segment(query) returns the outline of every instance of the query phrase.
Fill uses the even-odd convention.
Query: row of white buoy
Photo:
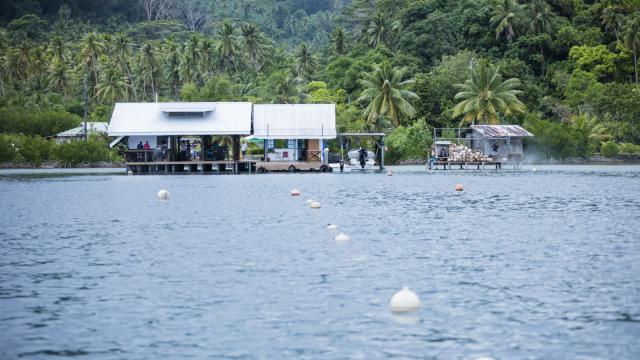
[[[396,292],[392,297],[390,301],[390,307],[392,312],[396,313],[413,312],[419,310],[421,306],[421,303],[419,297],[407,287],[403,287],[400,291]],[[349,236],[341,232],[335,236],[334,240],[337,242],[345,242],[350,240]],[[321,207],[320,203],[312,199],[307,199],[306,201],[311,209],[317,209]],[[339,229],[337,224],[329,223],[326,228],[332,231]],[[291,196],[300,196],[301,192],[295,188],[291,192]],[[387,175],[392,176],[391,171]]]

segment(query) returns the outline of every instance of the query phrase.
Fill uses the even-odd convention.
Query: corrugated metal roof
[[[254,107],[254,136],[266,139],[332,139],[336,138],[335,112],[335,104],[256,104]]]
[[[481,134],[485,137],[491,138],[508,137],[533,137],[534,135],[518,125],[472,125],[471,128]]]
[[[251,120],[252,104],[248,102],[198,102],[194,103],[116,103],[109,127],[109,136],[156,135],[248,135],[251,131]],[[173,111],[181,112],[180,116],[172,116]],[[195,110],[199,111],[194,113],[185,110]]]
[[[69,137],[84,136],[84,123],[80,123],[78,127],[67,130],[56,135],[58,137]],[[104,122],[87,122],[87,128],[89,132],[108,132],[108,123]]]

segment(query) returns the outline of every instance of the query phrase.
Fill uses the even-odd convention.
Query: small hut
[[[507,159],[518,161],[523,157],[523,139],[527,137],[534,137],[532,134],[520,126],[516,125],[471,125],[470,130],[466,135],[471,148],[494,158]]]
[[[80,123],[77,127],[70,129],[60,133],[56,134],[55,139],[56,143],[61,144],[84,139],[85,133],[84,123]],[[108,122],[87,122],[87,130],[89,134],[94,133],[107,133],[108,129]]]

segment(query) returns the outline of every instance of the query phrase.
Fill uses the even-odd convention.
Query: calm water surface
[[[640,166],[548,167],[518,171],[425,172],[423,167],[397,167],[392,178],[382,174],[323,174],[212,176],[121,176],[107,172],[91,174],[11,171],[0,171],[0,359],[40,359],[67,357],[95,359],[216,358],[313,359],[392,358],[473,359],[484,355],[499,359],[640,359]],[[420,296],[424,307],[416,316],[397,316],[389,313],[388,301],[405,284]],[[352,238],[348,243],[336,243],[326,225],[332,221]],[[163,187],[171,192],[170,201],[158,201],[155,193]],[[309,197],[323,203],[320,210],[309,209],[305,201]],[[303,193],[298,199],[288,194],[295,186]],[[452,191],[456,183],[465,184],[464,193]]]

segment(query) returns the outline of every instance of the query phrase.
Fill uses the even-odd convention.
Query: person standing
[[[246,142],[243,142],[242,145],[241,150],[243,159],[247,158],[246,157],[246,154],[248,146]]]

